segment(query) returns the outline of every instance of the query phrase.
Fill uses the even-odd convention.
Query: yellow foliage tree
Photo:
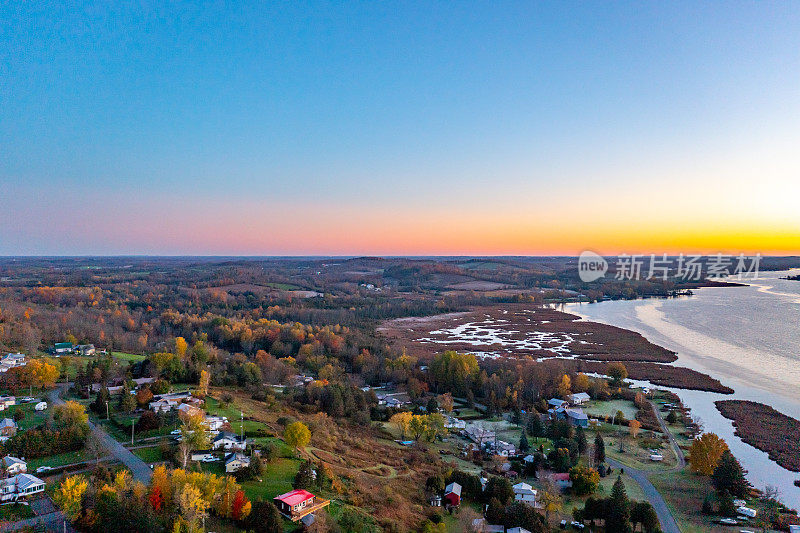
[[[210,382],[210,373],[206,370],[201,370],[200,375],[199,381],[197,389],[194,394],[197,398],[204,398],[208,394],[208,390]]]
[[[56,503],[71,520],[75,520],[80,514],[82,507],[82,499],[88,487],[88,482],[84,476],[78,475],[67,477],[56,490],[53,497]]]
[[[41,359],[31,359],[24,368],[23,375],[27,385],[37,388],[52,388],[58,378],[60,371],[58,367],[54,364],[49,363]]]
[[[307,426],[301,422],[297,421],[287,426],[284,432],[284,441],[290,446],[296,449],[303,448],[309,444],[311,436],[311,433]]]
[[[631,420],[628,424],[631,437],[635,439],[637,436],[641,427],[641,423],[637,420]]]
[[[190,533],[194,531],[201,519],[207,515],[207,511],[209,507],[209,502],[203,499],[200,490],[191,485],[186,484],[181,491],[178,499],[181,516],[186,522]]]
[[[57,405],[54,409],[54,420],[60,425],[66,427],[76,425],[86,425],[88,422],[88,415],[84,406],[76,401],[69,400],[60,405]]]
[[[183,358],[186,353],[188,348],[188,344],[186,340],[182,337],[176,337],[175,342],[175,352],[179,357]]]
[[[568,399],[571,393],[571,380],[569,375],[564,374],[561,379],[558,386],[558,394],[560,398],[564,399]]]
[[[724,453],[728,448],[726,442],[714,433],[706,433],[701,436],[692,442],[689,453],[689,459],[691,470],[702,475],[710,476],[714,471]]]
[[[400,412],[393,415],[389,420],[389,422],[397,425],[401,433],[401,438],[405,438],[411,429],[411,423],[413,416],[411,412]]]
[[[585,392],[589,389],[590,383],[588,376],[582,373],[578,373],[572,381],[572,390],[577,393],[578,392]]]

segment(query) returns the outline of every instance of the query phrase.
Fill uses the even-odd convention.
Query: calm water
[[[787,471],[768,459],[766,454],[744,443],[733,435],[732,423],[720,415],[713,404],[716,399],[747,399],[767,404],[792,417],[800,419],[800,281],[780,280],[790,272],[765,272],[746,287],[702,288],[690,297],[607,302],[569,305],[564,309],[589,319],[637,331],[653,342],[677,352],[679,360],[674,364],[688,367],[711,375],[735,390],[733,396],[672,389],[702,422],[706,431],[712,431],[725,438],[733,452],[749,472],[748,477],[756,487],[775,486],[781,491],[782,499],[791,506],[800,508],[800,488],[793,486],[793,480],[800,479],[800,474]]]

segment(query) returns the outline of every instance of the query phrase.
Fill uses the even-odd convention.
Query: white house
[[[36,404],[35,407],[34,407],[36,411],[42,411],[46,410],[48,406],[47,402],[41,401]]]
[[[462,430],[466,428],[466,421],[450,416],[446,416],[445,428],[450,429]]]
[[[512,456],[516,454],[516,448],[513,444],[500,440],[498,440],[495,447],[495,454],[505,457]]]
[[[205,422],[208,427],[210,431],[219,431],[228,421],[226,417],[214,416],[208,416],[208,414],[205,418]]]
[[[16,398],[13,396],[0,396],[0,412],[11,406],[16,405]]]
[[[225,459],[225,467],[226,473],[233,473],[239,470],[250,466],[250,458],[241,453],[237,452],[234,452],[227,455]]]
[[[5,418],[0,421],[0,442],[4,442],[15,435],[16,435],[17,431],[17,424],[13,419],[9,418]]]
[[[231,432],[222,431],[212,440],[212,449],[217,450],[221,449],[228,450],[244,450],[246,447],[246,440]]]
[[[19,458],[13,457],[11,455],[3,457],[1,461],[6,473],[11,476],[27,472],[27,464],[24,460]]]
[[[516,501],[524,503],[534,506],[536,505],[536,501],[537,491],[531,485],[521,482],[513,486],[515,502]]]
[[[0,501],[16,500],[23,497],[45,491],[45,482],[36,477],[26,473],[22,473],[5,479],[0,480]]]
[[[572,394],[570,396],[570,403],[573,405],[582,405],[590,400],[590,395],[584,392]]]

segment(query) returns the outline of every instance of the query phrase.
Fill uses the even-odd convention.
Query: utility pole
[[[105,401],[105,402],[107,410],[107,421],[110,418],[109,413],[109,409],[108,400]]]
[[[131,441],[131,445],[135,444],[134,443],[134,433],[135,423],[135,419],[132,419],[132,426]]]

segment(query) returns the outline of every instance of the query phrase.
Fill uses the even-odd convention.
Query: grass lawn
[[[580,497],[569,494],[564,494],[562,514],[566,518],[571,516],[572,508],[582,508],[589,496],[582,496]],[[622,480],[625,486],[628,497],[632,500],[645,500],[645,495],[636,481],[626,474],[622,474]],[[600,486],[593,496],[597,498],[605,498],[611,495],[612,488],[617,479],[618,472],[615,471],[600,480]],[[541,484],[541,480],[532,480],[525,480],[535,487]]]
[[[226,406],[221,406],[219,400],[208,396],[205,400],[205,408],[209,415],[223,416],[227,418],[234,433],[240,434],[242,428],[241,409],[232,402]],[[250,436],[267,436],[271,433],[265,423],[252,420],[244,420],[244,432]]]
[[[256,480],[243,482],[241,485],[245,493],[251,500],[256,499],[265,499],[270,500],[276,496],[292,490],[292,482],[299,469],[301,462],[297,459],[279,458],[265,466],[265,472],[260,482]]]
[[[155,446],[153,447],[141,448],[132,450],[133,453],[144,461],[148,463],[152,463],[162,461],[163,457],[162,452],[160,446]]]
[[[608,401],[594,401],[590,402],[583,408],[586,413],[595,416],[612,416],[618,411],[622,411],[626,419],[630,420],[634,419],[638,410],[635,406],[632,401],[624,400],[612,400]]]
[[[40,466],[61,466],[69,464],[87,461],[93,459],[83,450],[77,450],[79,451],[68,452],[61,454],[28,460],[28,471],[33,472]]]
[[[113,352],[112,350],[111,354],[114,358],[120,360],[120,361],[136,363],[146,359],[146,356],[138,354],[134,354],[121,352]]]
[[[47,410],[39,412],[35,411],[35,406],[37,402],[32,402],[28,403],[15,405],[8,408],[0,414],[0,418],[13,418],[15,413],[20,412],[26,415],[22,419],[17,421],[18,431],[24,431],[41,424],[48,418],[48,413],[52,408],[49,404]]]
[[[18,503],[8,504],[0,505],[0,521],[17,521],[33,517],[35,514],[28,505],[25,505]]]

